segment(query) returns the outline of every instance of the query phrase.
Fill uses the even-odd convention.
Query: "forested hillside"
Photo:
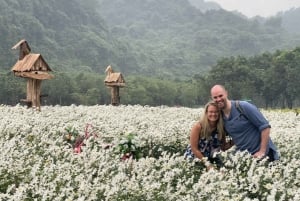
[[[0,10],[1,15],[0,20],[0,31],[1,35],[0,42],[1,46],[0,63],[1,70],[8,71],[17,59],[18,52],[10,50],[13,45],[23,38],[29,42],[33,52],[41,53],[49,64],[53,70],[61,72],[70,71],[90,71],[103,73],[107,65],[115,59],[118,60],[121,58],[125,60],[131,60],[130,55],[124,47],[110,36],[110,31],[101,17],[98,12],[94,9],[97,4],[97,0],[88,0],[84,1],[76,0],[51,0],[47,1],[31,0],[0,0],[1,5]],[[124,62],[124,68],[130,69],[131,66],[127,66]]]
[[[250,19],[222,10],[211,10],[203,13],[195,7],[189,4],[187,0],[163,1],[165,0],[147,0],[143,1],[131,0],[101,0],[100,12],[110,28],[113,37],[117,38],[121,41],[130,43],[130,48],[134,50],[138,62],[139,68],[142,68],[144,73],[152,74],[180,76],[189,76],[206,72],[214,65],[219,58],[235,55],[252,55],[261,53],[267,51],[274,51],[278,49],[295,47],[300,44],[298,37],[293,36],[287,33],[281,26],[281,18],[273,18],[261,20],[254,19]]]
[[[8,71],[15,61],[18,53],[9,49],[21,39],[25,38],[32,47],[32,51],[41,53],[53,69],[60,72],[71,71],[95,72],[103,74],[106,66],[110,64],[127,75],[143,75],[157,77],[164,77],[185,79],[196,74],[206,73],[220,58],[235,55],[252,55],[283,48],[294,47],[300,44],[299,37],[290,36],[282,29],[280,19],[267,19],[262,23],[257,20],[249,20],[223,10],[212,10],[205,12],[200,11],[199,4],[195,7],[186,0],[165,1],[161,0],[146,0],[142,1],[132,0],[89,0],[85,1],[77,0],[70,1],[66,0],[51,0],[43,2],[36,0],[0,0],[1,5],[0,30],[1,35],[0,42],[1,46],[0,63],[1,70]],[[207,9],[205,2],[203,2],[203,9]]]

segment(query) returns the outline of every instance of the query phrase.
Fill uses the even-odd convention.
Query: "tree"
[[[296,48],[295,50],[291,51],[283,51],[280,55],[276,57],[275,62],[275,69],[277,73],[278,78],[281,78],[277,80],[277,81],[279,85],[277,89],[279,93],[280,91],[282,102],[282,107],[285,107],[285,103],[289,109],[293,107],[293,103],[298,96],[299,98],[299,91],[300,93],[299,86],[300,82],[298,76],[299,78],[300,68],[300,48]]]

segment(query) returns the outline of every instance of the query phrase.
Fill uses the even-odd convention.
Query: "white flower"
[[[22,106],[10,107],[1,105],[0,109],[2,116],[0,120],[0,174],[1,180],[11,184],[6,187],[0,186],[7,192],[0,195],[1,200],[19,200],[32,199],[36,196],[38,200],[112,200],[131,199],[133,195],[138,199],[151,200],[196,200],[259,200],[254,197],[256,193],[264,200],[280,199],[278,200],[299,200],[300,163],[299,161],[300,119],[290,112],[262,110],[272,126],[271,137],[281,152],[281,160],[277,163],[269,166],[263,163],[258,163],[250,154],[242,152],[232,155],[234,148],[220,154],[224,160],[225,166],[221,170],[207,171],[198,166],[196,161],[190,162],[186,161],[180,153],[176,154],[165,151],[165,147],[186,147],[191,127],[203,111],[203,108],[195,109],[187,108],[129,106],[116,107],[99,105],[93,106],[44,106],[41,112],[35,112]],[[161,157],[157,158],[144,157],[139,160],[120,161],[119,156],[113,155],[113,149],[102,149],[103,144],[119,145],[120,136],[132,133],[137,135],[132,142],[141,147],[151,142],[152,146],[159,145],[156,150],[149,150],[152,152],[163,151]],[[63,137],[66,128],[70,126],[83,135],[87,124],[91,124],[96,131],[97,137],[85,141],[81,154],[74,154],[73,149],[64,144]],[[123,144],[128,143],[124,138]]]

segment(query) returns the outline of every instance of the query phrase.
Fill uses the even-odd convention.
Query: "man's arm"
[[[261,142],[259,151],[254,154],[253,157],[257,158],[261,158],[265,156],[266,154],[268,144],[270,136],[270,128],[264,128],[266,129],[262,130],[261,135]]]
[[[244,103],[243,105],[244,107],[243,108],[248,115],[247,114],[248,119],[257,129],[261,131],[260,134],[261,139],[260,146],[259,150],[255,153],[254,152],[253,157],[257,158],[261,158],[265,156],[266,156],[266,154],[270,137],[270,131],[271,125],[270,127],[269,123],[257,107],[252,104],[245,102],[243,102]],[[240,105],[241,104],[243,103],[241,101]]]

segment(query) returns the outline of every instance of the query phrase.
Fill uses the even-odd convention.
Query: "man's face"
[[[219,109],[225,109],[227,105],[227,93],[223,88],[219,87],[216,87],[212,88],[211,92],[211,96],[214,102],[218,104]]]

